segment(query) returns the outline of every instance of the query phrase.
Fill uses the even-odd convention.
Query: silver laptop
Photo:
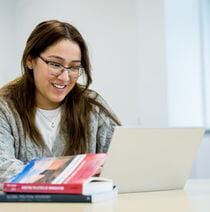
[[[152,128],[116,127],[108,153],[108,158],[105,163],[101,175],[103,177],[111,178],[117,186],[120,193],[129,192],[154,191],[160,190],[181,189],[183,188],[189,176],[196,153],[197,150],[204,133],[204,128]]]

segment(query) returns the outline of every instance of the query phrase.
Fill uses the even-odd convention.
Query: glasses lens
[[[80,76],[81,76],[82,72],[83,72],[84,68],[80,67],[71,67],[69,70],[69,76],[72,77],[76,78]]]
[[[54,62],[50,62],[48,63],[49,71],[50,73],[54,75],[59,75],[61,72],[63,68],[60,64]]]

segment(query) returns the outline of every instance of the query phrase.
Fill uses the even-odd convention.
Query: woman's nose
[[[63,70],[63,72],[58,76],[58,80],[59,79],[63,81],[69,81],[70,79],[69,73],[68,70]]]

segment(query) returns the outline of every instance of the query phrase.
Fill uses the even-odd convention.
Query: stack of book
[[[95,202],[109,200],[117,196],[117,189],[113,184],[112,180],[94,176],[103,164],[108,154],[100,153],[97,154],[84,154],[72,156],[45,158],[31,160],[24,168],[21,172],[14,176],[3,184],[3,191],[0,195],[0,202]]]

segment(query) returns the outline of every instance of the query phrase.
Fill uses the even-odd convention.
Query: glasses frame
[[[71,66],[70,67],[66,67],[59,63],[48,60],[44,58],[40,55],[38,57],[44,62],[48,65],[48,68],[50,72],[49,63],[55,63],[60,65],[63,69],[61,69],[59,74],[53,74],[49,73],[52,75],[57,77],[61,75],[64,71],[67,71],[69,76],[69,78],[70,76],[71,78],[70,73],[75,66]],[[77,67],[81,68],[79,70],[79,72],[78,77],[80,77],[84,71],[84,68],[81,66],[76,66]]]

